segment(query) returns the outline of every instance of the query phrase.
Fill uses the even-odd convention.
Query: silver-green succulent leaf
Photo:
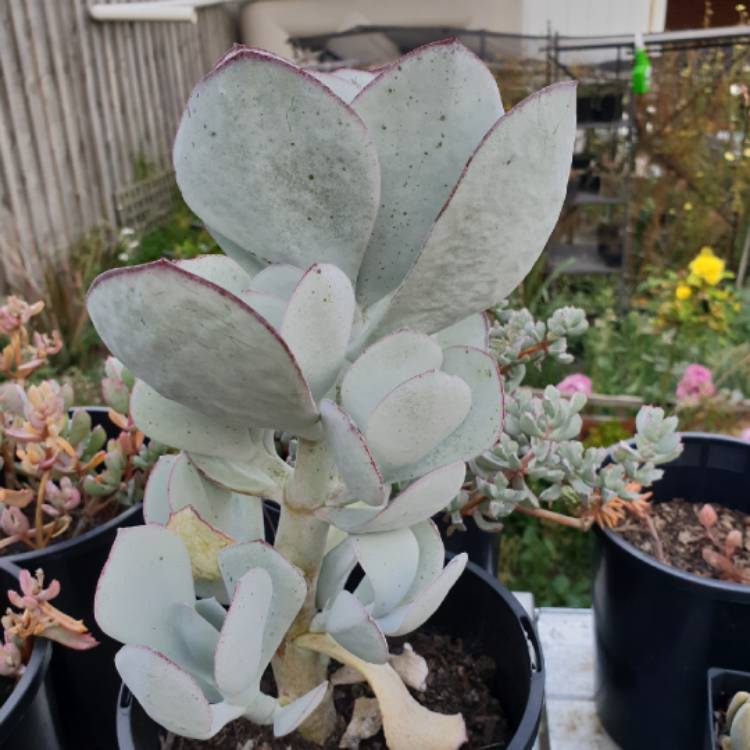
[[[418,627],[436,610],[467,564],[461,554],[445,565],[443,544],[430,518],[464,492],[467,462],[480,457],[518,474],[506,483],[493,477],[492,509],[501,515],[511,502],[538,502],[524,480],[522,459],[505,442],[497,455],[486,454],[500,439],[505,412],[515,444],[528,446],[573,432],[580,408],[560,398],[536,420],[503,398],[503,361],[491,352],[489,322],[483,311],[502,303],[539,258],[564,201],[575,130],[575,85],[569,81],[543,89],[504,114],[495,82],[483,64],[457,41],[428,45],[373,74],[316,75],[266,52],[236,46],[194,89],[177,133],[173,157],[179,190],[226,254],[175,262],[164,260],[101,274],[89,290],[88,309],[95,327],[114,356],[108,368],[110,397],[122,406],[126,389],[134,422],[151,440],[180,450],[158,459],[143,500],[147,526],[121,532],[100,581],[96,617],[105,632],[126,644],[117,657],[119,671],[149,715],[173,732],[205,740],[238,715],[269,724],[281,735],[302,724],[327,693],[324,683],[287,706],[259,691],[260,676],[303,606],[310,633],[323,632],[364,661],[386,661],[386,635],[402,635]],[[282,522],[310,481],[324,488],[304,505],[312,537],[327,529],[331,543],[317,579],[263,541],[262,497],[281,504]],[[586,323],[573,310],[527,332],[528,320],[508,320],[533,345],[548,335],[552,354],[564,359],[565,339]],[[361,585],[351,594],[343,586],[356,565],[365,572]],[[302,536],[284,549],[291,557],[306,550],[311,540]],[[529,469],[549,479],[557,476],[532,461]],[[107,470],[117,471],[117,455],[111,455]]]
[[[189,552],[179,535],[157,525],[120,530],[99,582],[95,603],[96,620],[105,632],[125,644],[116,657],[118,671],[148,714],[168,730],[197,739],[209,739],[229,721],[244,715],[260,723],[278,725],[290,709],[260,691],[260,680],[273,652],[263,647],[267,634],[286,631],[306,596],[304,578],[272,548],[237,580],[224,579],[224,585],[233,589],[232,602],[224,616],[222,607],[211,607],[207,599],[197,605]],[[294,730],[316,707],[325,694],[325,683],[299,699],[305,707],[293,724],[283,721],[284,734]],[[283,622],[278,619],[283,610]]]
[[[637,500],[643,489],[662,478],[663,471],[656,466],[668,462],[680,455],[682,448],[674,417],[665,417],[661,408],[642,407],[636,420],[637,430],[632,443],[622,442],[609,451],[602,448],[585,448],[577,439],[581,426],[580,414],[586,403],[586,396],[580,392],[564,397],[554,386],[548,386],[540,397],[521,387],[506,397],[506,416],[503,434],[496,445],[469,463],[473,487],[486,499],[479,507],[482,514],[493,520],[508,515],[518,503],[535,507],[564,498],[576,500],[585,506],[597,495],[606,503],[614,499]],[[454,503],[450,510],[460,512],[461,504]]]
[[[635,437],[632,443],[624,442],[608,450],[601,448],[585,448],[578,439],[582,424],[581,413],[587,404],[587,396],[581,392],[563,394],[551,384],[540,394],[522,386],[528,367],[539,367],[548,356],[561,363],[573,362],[573,358],[568,351],[568,340],[582,335],[589,328],[585,313],[581,308],[564,307],[557,310],[545,321],[538,320],[526,309],[512,309],[505,300],[491,311],[492,322],[489,331],[489,349],[497,361],[504,379],[505,395],[505,420],[499,441],[489,450],[469,461],[470,474],[463,490],[446,509],[451,515],[452,528],[464,528],[463,518],[469,514],[481,525],[488,526],[511,513],[520,505],[535,508],[561,500],[571,501],[586,506],[595,498],[608,502],[614,499],[635,500],[641,497],[642,489],[661,479],[663,471],[656,467],[678,457],[682,450],[675,417],[665,417],[663,409],[643,407],[637,416]]]

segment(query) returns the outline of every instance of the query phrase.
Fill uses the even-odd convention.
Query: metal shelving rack
[[[546,251],[548,271],[572,274],[618,274],[623,279],[630,251],[627,210],[630,194],[630,180],[633,163],[633,96],[630,90],[632,39],[628,46],[617,44],[610,48],[591,47],[591,40],[570,40],[554,35],[549,49],[553,81],[563,78],[579,78],[579,118],[573,169],[559,227]],[[572,71],[565,59],[572,53],[581,54],[593,49],[603,53],[612,52],[613,58],[580,65],[582,76]],[[597,140],[600,153],[607,153],[612,164],[619,164],[619,170],[607,174],[590,171],[594,155],[587,164],[585,160]],[[587,99],[595,99],[598,91],[602,97],[609,97],[611,111],[600,116],[594,111],[586,112],[581,105]],[[610,235],[607,242],[602,242],[590,226],[581,230],[579,224],[592,217],[601,218],[597,228],[606,227]],[[616,183],[616,189],[603,189],[605,180]],[[575,167],[576,158],[585,164],[578,173]],[[611,250],[609,256],[601,252],[603,248]],[[589,215],[580,218],[582,211]],[[611,236],[613,227],[617,235]],[[613,242],[615,253],[611,252]]]
[[[569,216],[585,207],[608,211],[611,218],[616,207],[622,206],[618,224],[620,228],[621,260],[617,265],[608,265],[601,257],[595,242],[570,234],[566,239],[557,232],[547,249],[548,268],[559,272],[585,274],[619,273],[621,293],[625,292],[632,259],[632,244],[629,209],[634,158],[635,134],[634,130],[635,98],[629,86],[635,38],[631,35],[617,35],[597,37],[562,37],[554,35],[548,48],[549,68],[553,80],[577,77],[566,63],[566,58],[573,53],[612,53],[610,61],[580,67],[596,77],[582,80],[583,85],[598,84],[605,86],[617,83],[622,87],[622,116],[607,123],[582,121],[578,123],[579,139],[585,141],[589,131],[611,133],[610,153],[614,154],[619,147],[622,151],[618,193],[610,195],[573,190],[569,191],[563,213]],[[643,41],[649,53],[666,53],[684,50],[750,44],[750,25],[643,34]]]
[[[562,78],[578,78],[580,95],[583,89],[599,86],[619,91],[621,100],[618,113],[608,121],[581,119],[578,125],[580,140],[608,137],[611,161],[619,164],[620,170],[614,177],[617,181],[617,190],[570,189],[560,223],[546,250],[547,269],[561,273],[618,274],[621,303],[626,299],[627,282],[632,263],[632,240],[629,229],[635,137],[634,126],[635,99],[630,87],[634,40],[633,34],[592,37],[565,37],[550,33],[545,36],[531,36],[461,28],[364,25],[341,31],[289,39],[303,59],[315,60],[316,52],[325,51],[328,43],[336,39],[354,39],[361,35],[382,34],[388,37],[402,53],[428,41],[455,35],[504,78],[510,73],[521,70],[518,89],[533,81],[530,90]],[[739,26],[643,34],[643,41],[648,51],[656,54],[683,50],[750,43],[750,26]],[[576,212],[594,216],[598,211],[610,226],[617,224],[620,249],[618,263],[607,262],[599,251],[598,238],[565,231],[566,216],[573,224]],[[330,70],[342,64],[357,65],[357,60],[338,61],[334,57],[318,59],[316,67]],[[574,53],[578,56],[590,53],[600,58],[598,62],[573,67],[570,59]]]

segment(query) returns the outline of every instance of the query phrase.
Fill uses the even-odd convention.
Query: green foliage
[[[634,124],[636,132],[636,172],[631,213],[635,221],[635,248],[641,271],[652,265],[682,266],[702,244],[711,244],[727,259],[735,258],[744,238],[744,227],[747,222],[747,192],[750,187],[750,143],[747,125],[750,100],[746,83],[750,51],[747,46],[703,49],[667,53],[653,60],[653,88],[647,95],[637,98]]]
[[[727,284],[692,283],[690,297],[682,301],[676,298],[676,289],[691,277],[688,265],[683,269],[652,276],[642,284],[625,312],[618,311],[616,282],[608,279],[564,277],[536,290],[530,310],[533,315],[543,318],[549,316],[556,307],[579,306],[586,310],[589,328],[583,335],[570,341],[568,349],[575,359],[575,365],[569,366],[557,360],[547,359],[527,369],[525,384],[536,387],[558,382],[571,372],[582,372],[591,377],[595,393],[636,395],[651,403],[672,404],[677,381],[687,364],[693,362],[709,364],[722,387],[750,392],[750,289],[735,291]]]
[[[591,603],[591,540],[589,535],[549,522],[517,514],[513,514],[504,520],[500,551],[499,575],[502,581],[514,590],[531,591],[538,606],[590,607]],[[585,447],[608,447],[621,440],[629,438],[633,433],[616,420],[595,425],[590,429],[584,442]],[[573,510],[572,503],[567,503],[566,513]]]
[[[632,431],[625,426],[619,420],[613,420],[595,424],[590,427],[583,441],[584,448],[595,447],[608,447],[617,443],[623,440],[629,439],[632,435]]]
[[[503,521],[504,526],[501,539],[499,577],[511,590],[532,591],[537,606],[589,607],[591,602],[591,539],[589,534],[580,532],[549,522],[514,514]]]
[[[147,179],[152,176],[156,168],[155,164],[149,160],[145,153],[141,150],[139,150],[133,159],[133,173],[134,181],[139,182]]]
[[[124,227],[116,238],[102,228],[91,232],[72,248],[60,267],[58,261],[52,262],[45,268],[42,289],[29,281],[23,293],[30,299],[43,299],[46,304],[41,316],[45,328],[59,331],[66,345],[52,363],[47,363],[34,374],[34,381],[52,378],[73,382],[81,403],[94,403],[99,401],[99,381],[102,375],[102,344],[89,320],[85,307],[85,293],[95,277],[104,271],[125,263],[129,265],[152,261],[164,257],[174,259],[187,259],[198,255],[219,252],[216,244],[181,199],[164,224],[149,231],[139,237],[130,229]]]
[[[137,238],[126,231],[121,233],[118,257],[119,264],[135,265],[165,258],[176,260],[193,258],[198,255],[220,252],[213,239],[182,200],[180,198],[169,221]]]

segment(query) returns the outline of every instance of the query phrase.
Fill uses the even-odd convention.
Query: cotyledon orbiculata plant
[[[430,518],[460,492],[467,462],[495,443],[502,427],[502,382],[495,359],[489,354],[485,310],[499,302],[524,278],[544,247],[564,199],[575,131],[575,85],[553,84],[504,113],[495,81],[479,59],[456,41],[430,44],[373,73],[313,74],[267,52],[236,46],[193,90],[176,137],[173,162],[182,196],[213,234],[226,255],[154,263],[102,273],[90,289],[87,305],[95,327],[114,355],[138,378],[131,400],[133,419],[147,435],[182,451],[160,459],[145,493],[146,526],[120,531],[98,586],[95,617],[104,631],[125,644],[115,659],[124,681],[151,717],[171,731],[204,739],[240,716],[271,725],[278,736],[296,729],[320,743],[326,738],[336,718],[325,675],[329,656],[362,672],[378,699],[390,750],[458,748],[466,739],[463,719],[429,712],[412,698],[388,662],[386,636],[407,634],[428,620],[466,566],[464,554],[445,565],[443,544]],[[281,515],[273,547],[263,541],[262,497],[279,502]],[[297,440],[294,468],[278,458],[273,434],[284,431]],[[272,663],[278,696],[261,692],[261,675]],[[353,592],[344,586],[357,565],[365,576]]]

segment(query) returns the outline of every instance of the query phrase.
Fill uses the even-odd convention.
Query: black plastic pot
[[[704,750],[717,750],[717,727],[715,716],[716,711],[726,710],[734,694],[739,691],[750,692],[750,672],[712,668],[708,671],[707,688],[706,728]]]
[[[49,678],[49,666],[52,653],[52,642],[40,638],[35,640],[29,661],[23,674],[8,698],[0,707],[0,750],[62,750],[63,746],[60,735],[59,722],[54,697]],[[18,569],[4,561],[0,567],[0,590],[17,589],[17,581]]]
[[[480,639],[482,651],[495,659],[497,666],[494,688],[514,732],[506,750],[530,750],[537,736],[544,698],[544,681],[543,658],[535,630],[529,617],[513,595],[494,578],[471,563],[431,621],[444,632],[468,640]],[[117,729],[119,750],[160,750],[160,729],[142,710],[127,689],[122,687],[118,704]]]
[[[470,561],[494,576],[497,570],[501,534],[481,530],[472,518],[465,518],[466,531],[455,531],[449,536],[446,532],[449,524],[444,520],[446,514],[442,513],[432,518],[440,530],[446,551],[453,553],[467,552]]]
[[[659,748],[698,750],[703,747],[707,672],[710,667],[750,670],[750,586],[703,578],[665,565],[646,555],[609,530],[595,530],[595,571],[593,597],[597,667],[596,707],[605,729],[624,750],[647,750]],[[678,459],[666,466],[664,478],[653,486],[655,502],[679,498],[698,503],[711,502],[750,512],[750,443],[727,437],[696,433],[683,434],[685,450]]]
[[[75,538],[53,544],[44,549],[5,556],[1,559],[32,571],[43,568],[47,582],[57,578],[61,585],[61,592],[53,604],[72,617],[83,620],[101,645],[91,650],[79,652],[55,646],[52,657],[51,674],[60,707],[65,734],[69,747],[84,750],[111,750],[115,744],[115,717],[112,709],[119,687],[119,678],[114,667],[113,658],[120,645],[102,633],[94,621],[93,602],[99,575],[119,528],[143,523],[141,504],[127,509],[117,517]],[[119,431],[108,421],[106,408],[86,407],[94,424],[101,424],[108,432],[109,437],[115,437]]]

